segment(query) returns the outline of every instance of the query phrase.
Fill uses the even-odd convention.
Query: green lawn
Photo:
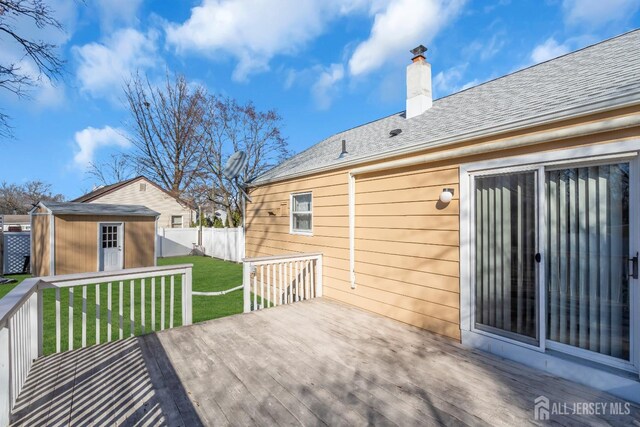
[[[192,287],[194,291],[220,291],[236,287],[242,284],[242,264],[233,263],[207,257],[186,256],[158,259],[158,265],[166,265],[188,263],[193,264]],[[225,295],[217,296],[193,296],[192,300],[193,308],[193,322],[200,322],[243,312],[243,294],[242,289]]]
[[[158,259],[158,265],[193,264],[192,286],[194,291],[218,291],[232,288],[242,284],[242,265],[205,257],[186,256],[180,257]],[[243,311],[243,294],[241,289],[228,294],[219,296],[192,296],[193,322],[199,322],[239,313]],[[99,306],[96,300],[96,285],[86,286],[86,340],[88,345],[96,343],[96,332],[98,328],[101,342],[106,341],[108,331],[107,327],[108,309],[107,303],[108,293],[108,284],[102,283],[99,289]],[[81,286],[73,289],[72,305],[70,301],[69,289],[60,289],[61,320],[61,350],[68,350],[69,308],[73,306],[73,333],[74,349],[82,346],[82,333],[83,291]],[[134,284],[134,335],[150,332],[152,326],[151,279],[146,279],[145,283],[144,332],[142,328],[141,303],[141,284],[139,279]],[[56,347],[55,324],[55,289],[45,290],[43,303],[44,315],[43,348],[45,354],[55,353]],[[123,303],[122,312],[123,336],[127,337],[131,333],[130,310],[131,283],[128,281],[122,284]],[[112,283],[112,326],[111,335],[112,339],[119,339],[119,308],[120,288],[119,283]],[[181,276],[174,276],[174,326],[181,326]],[[156,302],[155,307],[155,330],[161,329],[161,282],[158,277],[155,281]],[[165,279],[165,328],[170,327],[170,278]],[[0,298],[18,284],[0,285]],[[27,275],[9,276],[22,282]],[[97,309],[100,314],[99,329],[95,320]]]

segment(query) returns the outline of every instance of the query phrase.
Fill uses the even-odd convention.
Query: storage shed
[[[43,276],[114,270],[130,268],[154,266],[156,262],[156,222],[159,214],[145,206],[77,203],[71,202],[40,202],[31,211],[31,271],[34,276]]]

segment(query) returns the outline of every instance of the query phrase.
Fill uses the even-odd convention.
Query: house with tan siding
[[[91,192],[77,198],[73,202],[125,205],[142,205],[159,213],[158,227],[167,228],[188,228],[194,220],[194,209],[185,201],[175,197],[154,182],[143,176],[139,176],[134,178],[98,188]]]
[[[412,61],[408,66],[406,110],[328,137],[252,181],[246,220],[246,257],[258,257],[297,253],[323,254],[323,296],[423,328],[472,348],[484,350],[633,400],[640,400],[640,285],[637,272],[640,237],[640,31],[634,31],[433,101],[430,68],[423,48],[414,49]]]

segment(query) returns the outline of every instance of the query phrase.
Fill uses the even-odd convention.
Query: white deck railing
[[[73,349],[75,340],[79,339],[81,347],[131,336],[138,334],[174,326],[174,312],[176,299],[175,278],[181,277],[180,296],[182,325],[192,324],[192,264],[141,268],[115,271],[44,277],[26,279],[0,300],[0,427],[9,425],[10,412],[25,382],[34,360],[43,354],[45,334],[55,333],[55,352],[62,351],[63,332],[62,328],[63,318],[67,331],[63,334],[67,337],[68,349]],[[50,289],[55,289],[54,301],[47,295],[47,304],[52,303],[55,307],[46,307],[55,313],[52,320],[50,314],[46,319],[55,324],[45,324],[45,294]],[[81,318],[79,329],[74,329],[74,298],[81,298]],[[87,310],[88,305],[94,304],[87,297],[87,290],[95,300],[95,309]],[[89,343],[88,327],[95,327],[94,339]],[[106,311],[101,304],[104,300],[103,292],[106,288]],[[61,290],[66,290],[66,302],[61,297]],[[94,317],[88,321],[87,316],[92,313]],[[101,337],[104,325],[106,336]],[[156,291],[161,301],[157,303]],[[102,319],[101,313],[106,314],[106,319]],[[67,312],[63,313],[63,302]],[[150,320],[146,315],[149,310]],[[167,286],[169,294],[167,302]]]
[[[243,260],[244,313],[247,312],[322,296],[322,253],[303,253],[289,255],[249,258]]]

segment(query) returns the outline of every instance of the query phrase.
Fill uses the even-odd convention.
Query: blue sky
[[[429,47],[427,57],[432,66],[435,98],[440,97],[639,27],[639,0],[284,0],[195,0],[191,1],[129,0],[48,0],[65,26],[65,32],[25,30],[59,44],[66,66],[65,78],[53,83],[44,78],[27,100],[0,91],[0,107],[13,117],[15,140],[0,141],[0,181],[17,182],[38,179],[52,184],[53,190],[72,198],[90,190],[94,183],[85,173],[86,163],[106,158],[113,152],[129,150],[126,134],[128,116],[123,104],[122,82],[137,70],[159,81],[167,70],[185,74],[189,80],[206,86],[211,92],[232,96],[242,101],[252,100],[262,109],[276,108],[284,119],[283,133],[296,153],[334,133],[405,109],[405,68],[411,58],[408,50],[421,43]],[[0,59],[11,55],[12,49],[1,41]]]

